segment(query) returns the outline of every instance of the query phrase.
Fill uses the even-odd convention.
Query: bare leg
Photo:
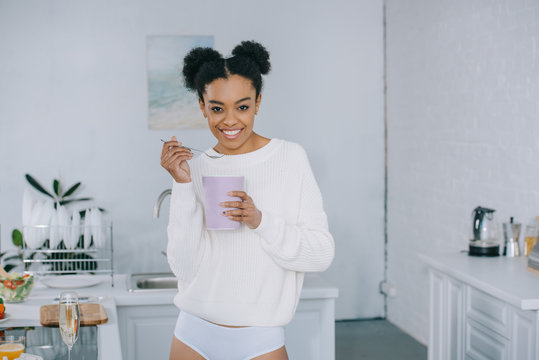
[[[169,360],[206,360],[201,355],[191,348],[182,342],[173,335],[172,341]]]
[[[254,360],[289,360],[286,350],[284,346],[280,348],[271,352],[264,354],[255,358],[252,359]]]

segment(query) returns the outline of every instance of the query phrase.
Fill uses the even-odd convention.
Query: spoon
[[[217,159],[222,157],[225,154],[213,155],[207,154],[205,151],[201,150],[186,146],[181,146],[191,151],[196,151],[204,154],[209,157],[213,159]],[[165,143],[168,141],[161,139],[162,142]]]

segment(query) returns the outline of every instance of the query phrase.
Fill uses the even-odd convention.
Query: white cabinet
[[[172,337],[178,314],[178,309],[173,305],[141,305],[136,306],[118,306],[118,314],[122,351],[124,360],[168,359]],[[335,359],[334,304],[334,299],[309,299],[300,301],[294,319],[285,328],[285,343],[290,359],[299,360],[331,360]]]
[[[293,319],[285,328],[285,344],[290,359],[299,360],[331,360],[335,359],[335,331],[334,308],[334,300],[322,299],[310,299],[300,301],[295,315]]]
[[[511,336],[513,345],[510,351],[510,359],[537,359],[539,356],[539,351],[537,348],[538,344],[537,339],[538,335],[537,330],[538,325],[536,312],[519,310],[512,313]]]
[[[432,360],[532,360],[536,360],[536,342],[537,312],[522,310],[478,289],[473,286],[437,270],[431,268],[429,272],[430,290],[430,324],[428,358]]]
[[[169,359],[171,341],[179,312],[176,306],[172,305],[139,305],[135,306],[118,306],[117,310],[123,359],[130,360]]]
[[[428,359],[449,359],[453,360],[462,359],[463,339],[463,325],[464,287],[460,282],[436,272],[430,272],[430,329],[428,355]]]
[[[285,328],[285,343],[290,360],[335,360],[335,321],[334,312],[335,300],[338,295],[338,289],[329,285],[316,274],[308,274],[305,278],[303,290],[294,318]],[[123,360],[169,359],[170,346],[179,310],[172,303],[173,298],[169,293],[170,303],[162,297],[158,300],[161,304],[156,304],[157,299],[153,295],[137,294],[131,294],[138,299],[136,304],[130,303],[128,299],[122,298],[117,307],[119,328],[122,350]]]

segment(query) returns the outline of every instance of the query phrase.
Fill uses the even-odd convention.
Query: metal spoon
[[[191,151],[196,151],[204,154],[209,157],[213,159],[218,159],[225,155],[223,154],[215,155],[211,155],[202,150],[197,149],[183,145],[182,147],[183,147]],[[168,141],[161,139],[162,142],[166,143]]]

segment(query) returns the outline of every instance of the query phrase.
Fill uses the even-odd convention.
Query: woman
[[[325,271],[334,257],[334,240],[329,232],[320,192],[303,149],[299,145],[279,139],[269,139],[253,132],[254,120],[261,103],[262,76],[270,72],[269,54],[263,46],[255,42],[243,42],[232,51],[232,57],[225,59],[212,48],[195,48],[185,57],[183,70],[186,86],[198,93],[200,109],[218,143],[213,148],[197,158],[174,137],[162,147],[161,164],[174,179],[171,196],[167,254],[170,267],[178,279],[178,293],[173,301],[181,309],[172,343],[170,359],[202,359],[221,360],[266,359],[282,360],[288,358],[284,344],[284,327],[292,318],[299,300],[305,272]],[[222,203],[223,215],[242,224],[238,231],[206,230],[204,223],[202,175],[239,175],[245,177],[245,191],[235,191],[228,194],[242,200]]]

